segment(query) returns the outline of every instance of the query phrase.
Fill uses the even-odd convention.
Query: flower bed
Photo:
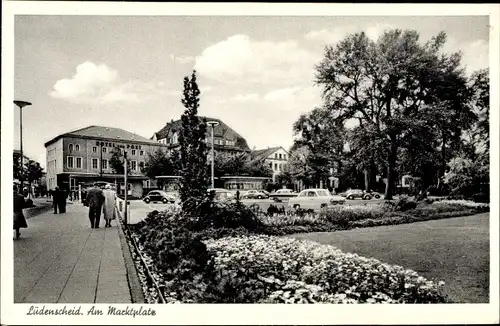
[[[353,228],[400,224],[454,217],[471,215],[489,211],[489,205],[462,200],[445,200],[435,201],[431,203],[421,202],[417,203],[410,200],[406,199],[399,203],[393,203],[389,202],[377,205],[355,206],[336,206],[323,210],[318,213],[312,213],[295,215],[293,212],[288,214],[276,214],[272,216],[260,216],[261,221],[267,226],[265,233],[271,235],[282,235],[295,233],[316,232],[325,232],[339,230],[344,230]]]

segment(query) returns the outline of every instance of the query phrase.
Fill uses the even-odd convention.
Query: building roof
[[[277,147],[272,147],[265,149],[255,150],[251,152],[251,156],[253,160],[256,160],[265,159],[272,155],[275,152],[280,149],[282,149],[283,148],[279,146]]]
[[[99,126],[92,125],[81,129],[76,130],[56,136],[55,138],[45,143],[45,147],[61,138],[66,137],[75,137],[95,139],[102,139],[118,141],[127,141],[139,143],[144,143],[154,145],[162,145],[152,140],[134,133],[118,128]]]
[[[236,146],[220,145],[219,146],[215,145],[215,148],[223,148],[239,150],[250,151],[250,149],[245,139],[233,129],[219,119],[203,116],[199,116],[199,119],[207,121],[215,121],[219,123],[214,129],[214,136],[222,137],[226,139],[236,140]],[[177,132],[181,129],[182,125],[181,119],[176,120],[172,120],[165,125],[161,130],[157,132],[153,135],[152,139],[156,138],[158,140],[166,138],[172,131]],[[207,127],[207,133],[211,134],[211,129]]]

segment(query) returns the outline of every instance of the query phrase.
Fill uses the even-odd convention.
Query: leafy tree
[[[287,168],[289,172],[293,179],[299,181],[303,182],[306,187],[313,185],[316,173],[310,163],[310,152],[308,148],[309,147],[296,145],[297,146],[293,146],[290,152]]]
[[[358,122],[359,130],[352,135],[361,143],[370,143],[363,161],[377,161],[373,154],[379,149],[383,156],[387,180],[384,198],[392,200],[397,174],[397,157],[400,149],[410,145],[408,138],[431,132],[438,125],[444,150],[449,142],[449,135],[453,139],[459,139],[459,126],[468,121],[466,101],[467,95],[465,84],[466,80],[460,67],[460,54],[447,55],[439,53],[446,40],[446,35],[441,33],[422,45],[417,31],[396,29],[385,32],[377,41],[370,41],[364,33],[357,33],[347,37],[335,46],[326,46],[325,57],[317,67],[316,84],[323,87],[324,110],[328,110],[334,120],[344,123],[354,120]],[[456,125],[450,125],[449,120],[458,118]],[[434,132],[434,138],[439,136]]]
[[[182,126],[179,139],[180,147],[181,177],[182,176],[180,191],[180,196],[183,203],[183,209],[188,212],[191,207],[188,200],[192,198],[196,200],[204,197],[208,188],[207,165],[207,149],[204,141],[206,134],[206,122],[199,119],[198,114],[200,92],[196,80],[196,73],[194,70],[190,78],[184,77],[184,87],[182,103],[186,109],[181,117],[182,122]]]
[[[33,160],[29,160],[29,161],[30,162],[26,163],[25,172],[25,176],[29,184],[29,188],[31,192],[32,185],[35,181],[39,181],[42,178],[43,174],[43,169],[38,162],[37,162]]]
[[[158,176],[178,175],[177,163],[173,161],[174,157],[170,155],[165,151],[159,148],[153,153],[148,153],[144,164],[141,168],[141,172],[143,173],[151,179],[153,179]],[[158,183],[159,187],[163,187],[163,181],[159,178]]]
[[[450,170],[445,176],[444,181],[450,186],[452,195],[468,198],[472,198],[475,193],[489,193],[488,185],[489,181],[489,164],[484,164],[484,162],[474,162],[470,160],[459,157],[456,157],[450,161],[448,165]]]
[[[109,161],[109,164],[114,174],[116,174],[123,175],[125,171],[124,162],[124,154],[121,149],[117,148],[114,148],[112,152],[112,156]],[[129,163],[127,166],[127,172],[130,173],[131,168]]]
[[[21,167],[22,167],[21,157],[20,153],[13,152],[13,173],[14,179],[22,180],[22,171]]]
[[[489,69],[483,69],[474,73],[471,77],[469,82],[470,84],[470,90],[472,94],[472,105],[479,119],[473,129],[473,136],[476,143],[487,151],[489,151],[489,139],[490,141],[489,127]]]

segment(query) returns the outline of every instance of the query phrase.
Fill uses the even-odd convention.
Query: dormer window
[[[73,152],[74,147],[73,144],[69,144],[69,152]]]

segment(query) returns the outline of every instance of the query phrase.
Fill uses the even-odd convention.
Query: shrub
[[[360,303],[367,302],[425,303],[446,302],[445,298],[440,291],[440,285],[428,281],[413,271],[385,264],[377,260],[365,258],[354,254],[344,253],[332,246],[322,245],[315,242],[265,236],[249,236],[206,241],[208,250],[214,255],[215,272],[221,295],[216,302],[267,302],[276,303],[280,302],[295,303],[333,302],[337,303],[346,302]]]
[[[417,204],[417,202],[413,199],[407,196],[400,196],[400,198],[396,201],[395,206],[395,210],[398,211],[403,212],[412,209],[416,208]]]
[[[380,218],[384,215],[385,211],[384,207],[377,205],[369,205],[365,206],[336,206],[323,210],[318,215],[323,219],[333,224],[343,226],[347,226],[350,222],[368,218],[375,219]]]
[[[489,193],[476,193],[472,195],[472,199],[474,202],[483,203],[489,203],[490,201]]]

